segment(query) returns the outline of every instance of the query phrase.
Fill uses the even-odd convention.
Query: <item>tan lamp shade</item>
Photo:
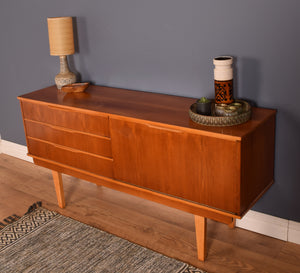
[[[75,51],[74,46],[73,28],[72,17],[53,17],[51,18],[47,18],[48,26],[49,41],[50,51],[50,55],[58,56],[62,56],[74,54]]]

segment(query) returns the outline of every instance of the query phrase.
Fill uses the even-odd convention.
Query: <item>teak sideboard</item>
[[[253,108],[251,120],[243,124],[225,127],[204,126],[193,122],[189,117],[188,110],[196,99],[154,93],[97,86],[90,86],[84,93],[61,93],[54,85],[19,97],[23,118],[29,157],[33,157],[34,163],[52,170],[58,203],[61,208],[65,207],[62,177],[61,172],[101,185],[195,214],[196,239],[199,259],[204,261],[206,253],[205,241],[206,233],[206,217],[221,222],[233,227],[236,219],[240,219],[273,183],[274,161],[275,110],[258,108]]]

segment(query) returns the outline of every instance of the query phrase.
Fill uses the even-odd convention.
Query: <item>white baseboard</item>
[[[28,151],[26,146],[18,144],[8,141],[6,141],[2,139],[1,141],[0,139],[0,153],[3,153],[20,159],[31,162],[33,163],[33,159],[31,157],[27,156]]]
[[[300,223],[298,222],[293,221],[289,221],[288,236],[288,241],[291,242],[298,244],[300,244]]]
[[[295,243],[300,245],[300,223],[298,222],[288,220],[277,217],[250,210],[241,220],[236,220],[236,226],[247,230],[255,232],[278,239]],[[32,157],[27,156],[27,148],[26,146],[3,140],[0,140],[0,153],[7,154],[33,163]]]
[[[262,234],[275,238],[286,241],[288,240],[288,232],[289,222],[288,220],[272,216],[251,210],[240,220],[236,220],[236,226],[242,228],[256,232]]]

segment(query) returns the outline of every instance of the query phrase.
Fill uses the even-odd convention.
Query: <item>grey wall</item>
[[[299,157],[300,149],[299,139],[300,131],[299,81],[300,69],[300,0],[138,0],[53,0],[49,1],[35,0],[11,0],[0,2],[0,77],[1,81],[0,130],[3,139],[18,143],[25,144],[22,120],[17,99],[18,95],[54,84],[53,78],[58,73],[59,67],[58,57],[49,56],[46,18],[57,16],[72,16],[76,18],[76,33],[78,38],[77,53],[70,58],[72,68],[80,73],[81,81],[90,81],[96,84],[165,93],[192,97],[213,96],[213,69],[212,60],[214,56],[227,54],[235,57],[235,96],[253,101],[257,106],[278,109],[276,135],[275,183],[262,199],[255,205],[254,210],[300,222],[300,181],[299,177],[300,163]]]

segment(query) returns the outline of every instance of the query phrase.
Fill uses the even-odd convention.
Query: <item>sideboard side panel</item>
[[[274,182],[274,172],[275,126],[275,114],[268,118],[265,122],[260,124],[254,131],[243,139],[242,146],[242,168],[241,191],[241,215],[245,213],[263,194]]]

